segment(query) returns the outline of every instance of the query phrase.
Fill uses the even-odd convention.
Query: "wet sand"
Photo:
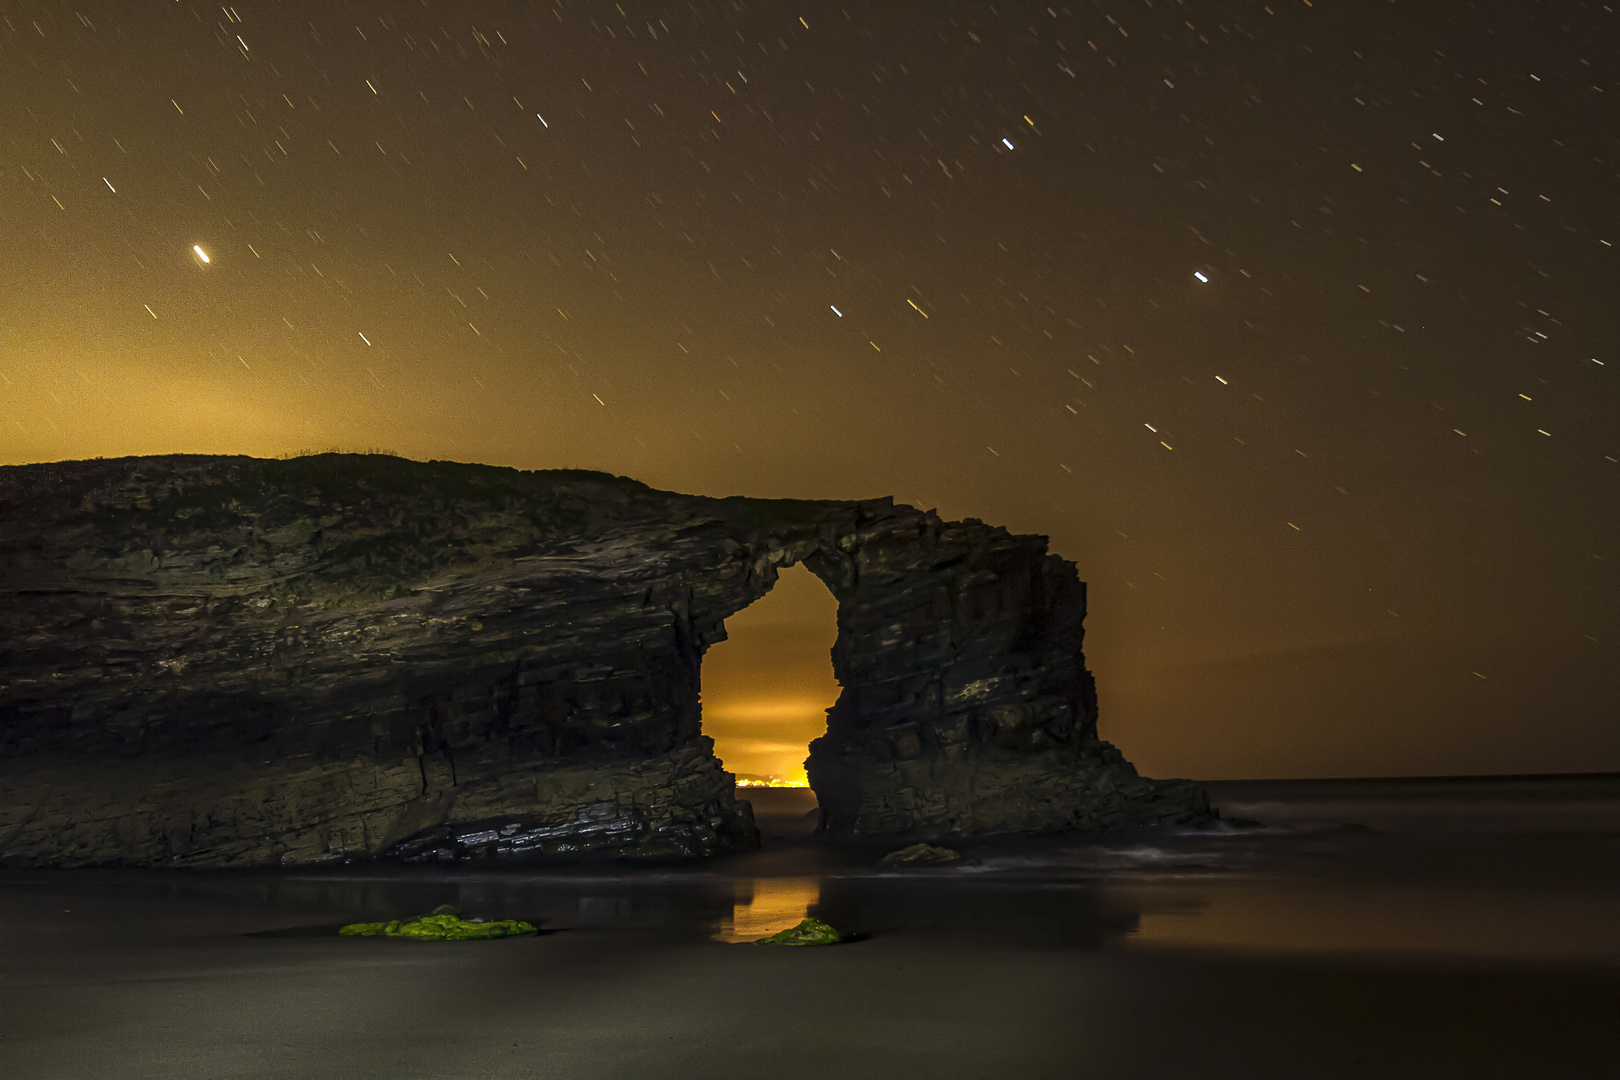
[[[430,1080],[608,1077],[1282,1078],[1381,1077],[1581,1078],[1620,1075],[1620,916],[1613,836],[1540,837],[1517,849],[1496,836],[1438,866],[1428,842],[1360,832],[1246,837],[1148,837],[1089,847],[1032,849],[964,870],[875,874],[866,855],[802,846],[802,813],[789,803],[762,811],[769,850],[729,864],[651,874],[614,868],[540,874],[363,869],[287,875],[0,871],[0,1074],[9,1080],[40,1078],[301,1077]],[[517,941],[442,943],[344,939],[329,933],[335,923],[422,911],[446,900],[494,917],[530,914],[549,932]],[[810,911],[869,936],[840,948],[791,950],[730,943],[795,920]]]
[[[1566,966],[1241,959],[1040,949],[891,935],[832,949],[780,950],[602,930],[562,931],[522,941],[443,945],[337,939],[243,937],[263,927],[264,916],[214,905],[33,890],[4,890],[0,941],[4,956],[0,1057],[10,1078],[276,1077],[419,1078],[730,1077],[1601,1077],[1620,1065],[1614,1017],[1620,1014],[1620,971]]]

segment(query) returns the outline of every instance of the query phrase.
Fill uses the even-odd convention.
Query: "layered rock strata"
[[[803,561],[840,600],[833,668],[844,689],[807,763],[829,833],[838,837],[956,839],[1197,819],[1208,813],[1203,791],[1183,781],[1144,780],[1096,732],[1096,695],[1081,653],[1085,592],[1072,564],[1046,552],[1046,540],[880,501],[825,502],[684,496],[595,472],[518,470],[367,455],[321,455],[285,460],[185,455],[0,467],[0,861],[8,865],[248,866],[365,858],[514,860],[599,853],[645,857],[707,856],[757,845],[751,815],[701,730],[699,664],[728,617],[770,590],[780,568]]]

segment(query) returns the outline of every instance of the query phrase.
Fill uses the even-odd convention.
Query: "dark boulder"
[[[967,858],[954,849],[925,843],[916,843],[889,853],[880,860],[881,865],[895,867],[919,867],[957,865],[976,865],[978,861]]]

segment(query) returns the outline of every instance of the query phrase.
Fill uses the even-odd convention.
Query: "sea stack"
[[[371,455],[322,454],[283,460],[205,456],[140,457],[0,467],[0,865],[265,866],[363,859],[515,861],[596,854],[654,858],[703,857],[758,845],[752,818],[702,732],[698,686],[704,650],[724,637],[723,621],[770,590],[780,568],[803,562],[839,600],[834,670],[843,690],[806,763],[829,836],[887,844],[1116,828],[1207,817],[1206,795],[1191,782],[1147,780],[1097,734],[1097,697],[1081,651],[1086,592],[1073,564],[1049,553],[1046,539],[880,500],[817,501],[689,497],[595,471],[532,471]]]

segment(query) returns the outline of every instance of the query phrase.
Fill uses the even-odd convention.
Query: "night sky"
[[[1620,756],[1620,15],[1599,3],[1426,0],[899,2],[236,3],[0,0],[0,463],[179,452],[263,455],[336,448],[516,466],[598,468],[682,492],[816,498],[883,497],[1046,535],[1091,586],[1087,657],[1100,682],[1101,730],[1147,773],[1225,777],[1617,770]],[[810,661],[755,653],[705,683],[710,706],[771,694],[821,677],[833,605],[784,586],[761,642],[815,642]]]

